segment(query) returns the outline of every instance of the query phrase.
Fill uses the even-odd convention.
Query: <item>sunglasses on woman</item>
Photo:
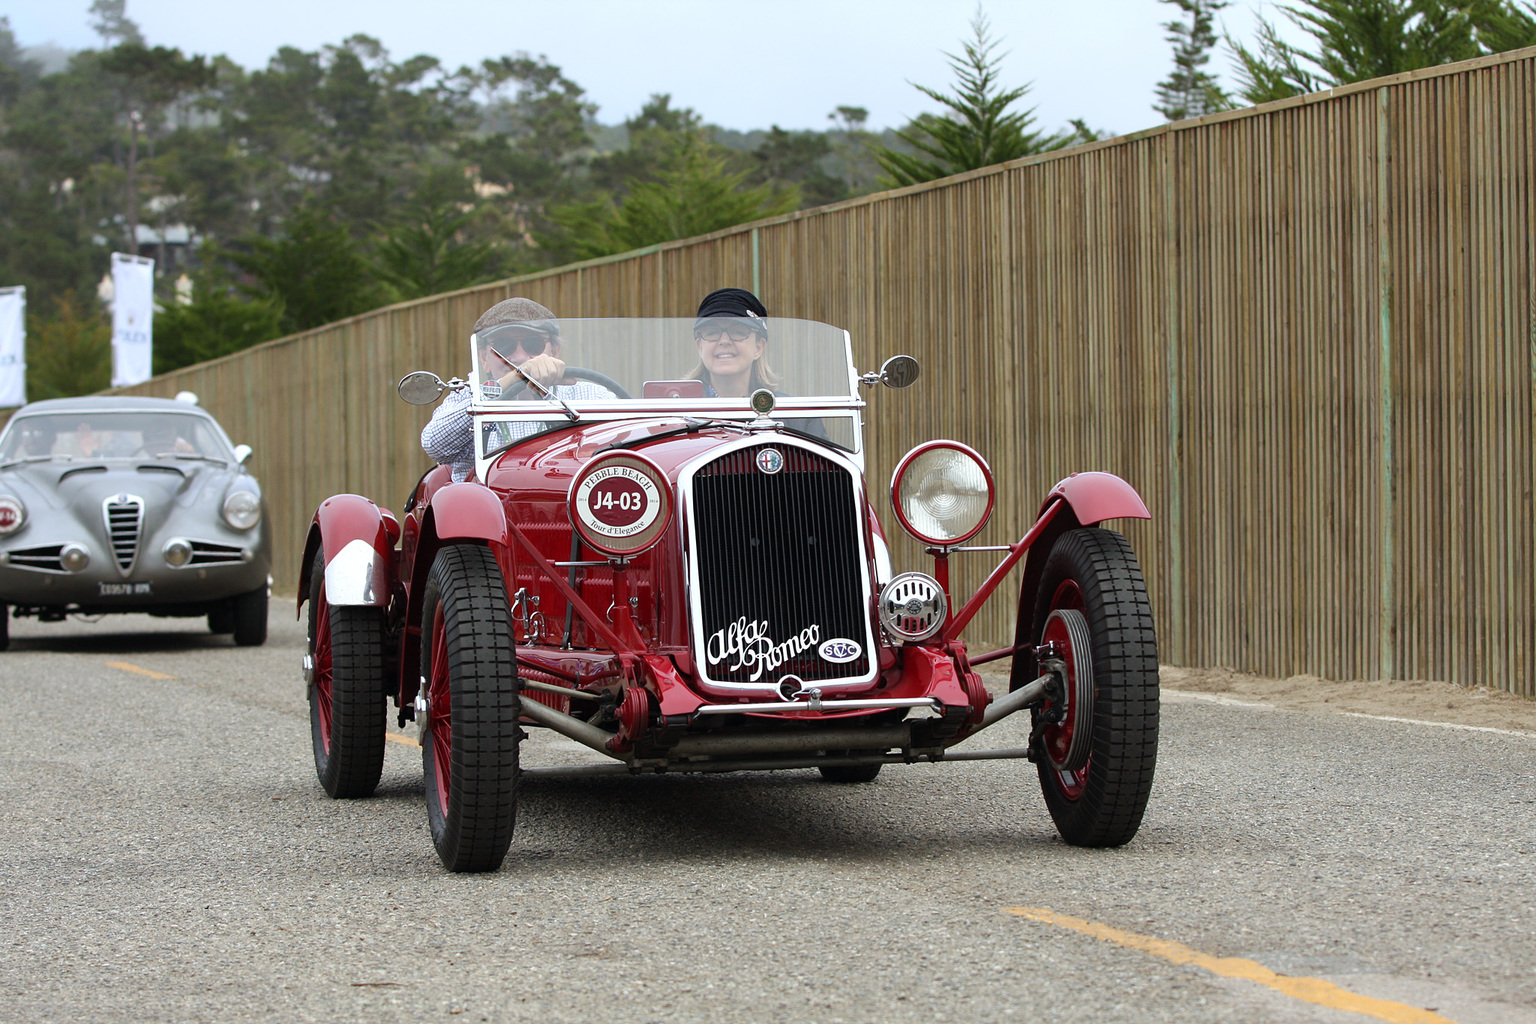
[[[728,325],[710,324],[695,331],[696,338],[708,342],[718,341],[724,333],[734,342],[744,342],[753,336],[756,332],[754,328],[741,324],[732,324]]]

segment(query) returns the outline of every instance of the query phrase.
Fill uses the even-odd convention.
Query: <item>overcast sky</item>
[[[281,44],[312,50],[359,32],[380,38],[396,60],[427,52],[452,67],[520,50],[545,55],[588,92],[604,123],[617,123],[637,111],[650,93],[670,92],[676,105],[693,107],[708,121],[729,128],[826,128],[828,113],[838,104],[868,108],[871,127],[900,127],[912,115],[935,107],[907,82],[947,88],[952,78],[941,51],[957,52],[976,7],[975,0],[521,0],[271,0],[238,4],[213,0],[129,0],[127,10],[151,44],[175,46],[186,52],[227,55],[248,68],[262,67]],[[1053,131],[1075,117],[1119,135],[1161,122],[1151,107],[1156,83],[1171,70],[1171,52],[1161,25],[1179,12],[1156,0],[991,0],[983,5],[1004,50],[1004,84],[1033,83],[1026,102],[1036,107],[1040,126]],[[75,50],[100,45],[88,25],[89,0],[0,0],[21,46],[49,43]],[[1275,17],[1274,0],[1233,0],[1221,16],[1232,35],[1251,41],[1256,11]],[[1212,68],[1226,78],[1229,62],[1224,51],[1213,58]]]

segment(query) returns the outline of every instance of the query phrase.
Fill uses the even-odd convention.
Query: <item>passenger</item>
[[[568,385],[557,383],[565,376],[566,364],[559,358],[560,342],[559,323],[552,312],[533,300],[516,296],[498,303],[484,312],[472,328],[482,344],[478,352],[479,365],[488,385],[493,379],[502,390],[511,390],[526,375],[566,400],[598,400],[616,397],[607,389],[584,380]],[[470,409],[474,388],[463,388],[447,395],[421,432],[421,445],[426,454],[440,464],[452,465],[452,481],[461,483],[474,473],[475,440]],[[536,422],[500,423],[500,442],[509,442],[547,428]],[[492,328],[518,323],[520,329],[496,331],[498,352],[484,342],[484,334]]]
[[[770,389],[775,396],[785,396],[780,379],[770,366],[767,358],[768,338],[766,306],[752,292],[738,288],[721,288],[706,295],[699,306],[694,328],[694,335],[700,361],[689,377],[704,382],[707,397],[745,397],[762,388]],[[823,440],[828,439],[825,423],[819,418],[791,417],[784,422],[787,427]]]
[[[778,392],[779,379],[769,366],[766,356],[767,342],[766,307],[752,292],[738,288],[722,288],[708,294],[700,304],[693,330],[700,361],[689,377],[704,382],[707,397],[745,397],[762,387]]]

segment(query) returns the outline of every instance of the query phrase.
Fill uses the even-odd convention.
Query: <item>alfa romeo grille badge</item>
[[[783,469],[785,461],[783,454],[775,448],[764,448],[756,454],[756,465],[762,473],[770,475],[776,474]]]

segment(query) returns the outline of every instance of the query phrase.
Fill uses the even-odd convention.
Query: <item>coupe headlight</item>
[[[917,447],[907,454],[898,465],[892,480],[892,500],[902,526],[917,539],[934,546],[954,546],[971,538],[984,526],[993,508],[995,491],[991,471],[979,454],[965,445],[950,441],[936,441]]]
[[[258,523],[261,516],[260,497],[246,490],[237,490],[230,493],[226,498],[223,505],[223,515],[227,522],[236,529],[245,530],[252,528]]]
[[[26,515],[25,507],[19,498],[8,496],[0,496],[0,535],[6,535],[14,532],[22,526],[25,521]]]
[[[71,572],[78,572],[83,570],[89,565],[90,559],[88,551],[80,545],[74,544],[67,544],[60,550],[60,562],[63,568]]]

